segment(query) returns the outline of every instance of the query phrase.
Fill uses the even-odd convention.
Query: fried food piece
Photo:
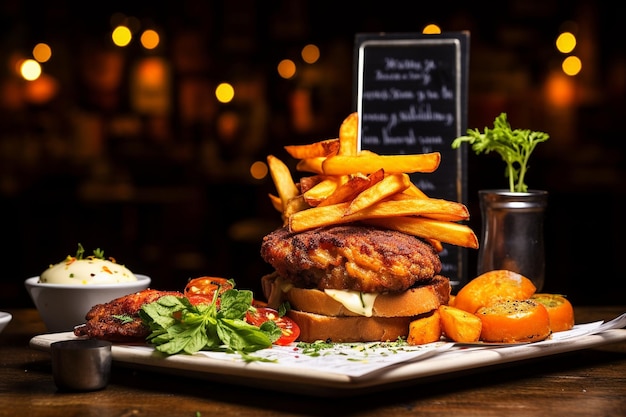
[[[419,345],[436,342],[436,341],[440,340],[442,333],[441,316],[440,311],[438,309],[431,311],[431,314],[425,316],[411,321],[407,338],[407,343],[410,345]]]
[[[182,293],[175,291],[162,291],[152,289],[148,289],[117,298],[107,303],[94,305],[85,316],[87,323],[74,329],[75,336],[83,336],[115,342],[143,342],[150,332],[149,328],[140,319],[138,313],[143,305],[153,302],[166,295],[172,295],[178,297],[183,297]]]
[[[441,305],[439,308],[443,333],[449,338],[455,342],[464,343],[470,343],[477,342],[480,338],[482,327],[482,321],[475,315],[449,305]]]
[[[315,229],[298,233],[292,233],[285,227],[277,230],[265,236],[261,246],[261,257],[274,267],[279,275],[301,288],[340,289],[367,292],[398,292],[406,290],[417,283],[429,280],[441,271],[441,261],[435,249],[428,243],[413,236],[400,232],[362,225],[350,224]]]

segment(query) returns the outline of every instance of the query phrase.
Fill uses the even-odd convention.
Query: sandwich
[[[469,226],[459,223],[470,219],[465,204],[429,197],[410,180],[409,173],[432,173],[439,165],[441,157],[439,152],[416,154],[384,155],[358,150],[358,115],[355,111],[341,123],[338,138],[318,141],[310,144],[284,146],[290,156],[298,160],[296,170],[304,174],[295,182],[286,163],[273,155],[268,155],[267,162],[277,193],[269,195],[272,205],[282,216],[283,226],[264,236],[261,245],[261,257],[275,270],[262,278],[261,285],[269,307],[289,306],[282,310],[301,327],[299,341],[312,343],[319,340],[334,342],[386,342],[408,337],[412,322],[434,315],[440,305],[448,304],[451,291],[449,279],[441,274],[442,265],[439,255],[444,243],[478,249],[477,237]]]
[[[440,305],[449,303],[451,288],[449,279],[440,274],[442,266],[437,249],[427,240],[399,231],[358,223],[332,225],[294,233],[286,225],[264,236],[261,246],[261,257],[275,270],[262,278],[262,288],[269,307],[278,308],[281,304],[288,303],[287,313],[300,327],[300,341],[313,343],[318,340],[333,342],[385,342],[407,337],[410,323],[414,320],[432,314]]]

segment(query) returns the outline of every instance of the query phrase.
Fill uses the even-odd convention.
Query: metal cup
[[[92,391],[104,388],[108,383],[112,359],[110,342],[93,339],[80,339],[76,340],[67,340],[51,343],[52,369],[54,381],[58,388],[62,390],[79,391]]]

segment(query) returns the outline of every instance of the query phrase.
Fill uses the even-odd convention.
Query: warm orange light
[[[250,169],[250,173],[253,178],[258,180],[262,179],[266,177],[268,173],[268,167],[266,163],[262,161],[256,161],[251,165]]]
[[[138,76],[141,80],[141,84],[148,86],[160,86],[164,84],[168,75],[166,66],[162,59],[157,57],[143,59],[138,65]]]
[[[140,37],[140,41],[143,47],[150,50],[155,48],[159,45],[160,39],[159,34],[154,30],[149,29],[144,31]]]
[[[233,86],[228,83],[221,83],[216,87],[215,93],[217,100],[223,103],[227,103],[233,100],[235,92]]]
[[[424,34],[439,34],[441,33],[441,29],[438,25],[434,24],[427,24],[429,25],[425,26],[422,32]]]
[[[113,31],[111,36],[112,40],[115,45],[120,47],[124,47],[128,45],[132,39],[132,34],[129,28],[125,26],[117,26]]]
[[[59,89],[58,81],[49,75],[43,73],[40,77],[26,84],[24,92],[26,100],[32,103],[41,104],[47,103],[55,97]]]
[[[571,76],[577,75],[582,69],[582,63],[580,59],[576,56],[569,56],[563,60],[562,65],[562,69],[565,74]]]
[[[293,77],[295,75],[296,71],[296,66],[294,62],[292,60],[288,59],[284,59],[278,64],[277,69],[279,76],[285,79],[289,79]]]
[[[52,53],[50,46],[44,43],[39,43],[34,47],[32,52],[34,59],[41,63],[47,62],[51,57]]]
[[[302,49],[301,54],[302,58],[306,63],[311,64],[317,62],[320,57],[320,52],[319,48],[315,45],[311,44],[308,44]]]
[[[545,86],[545,92],[547,101],[556,107],[563,107],[572,105],[575,99],[575,87],[573,79],[567,77],[562,73],[558,71],[553,71],[547,78]]]
[[[564,53],[569,53],[575,49],[577,43],[576,38],[571,32],[562,32],[557,38],[555,43],[557,48],[559,52]]]

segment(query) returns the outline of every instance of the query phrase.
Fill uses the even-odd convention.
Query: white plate
[[[378,344],[336,344],[334,348],[320,351],[320,356],[310,356],[294,345],[286,347],[275,346],[253,354],[276,362],[245,362],[239,355],[205,351],[195,355],[180,354],[166,357],[146,345],[114,345],[112,351],[114,361],[119,365],[145,369],[188,377],[192,377],[275,390],[333,397],[361,394],[416,382],[422,379],[438,376],[449,376],[457,372],[558,354],[626,340],[626,329],[621,329],[626,323],[626,313],[611,322],[605,323],[600,322],[578,325],[572,331],[555,333],[550,340],[529,344],[506,346],[467,346],[444,342],[409,348],[386,348]],[[47,351],[53,341],[76,338],[71,332],[39,335],[31,339],[30,346],[36,349]]]

